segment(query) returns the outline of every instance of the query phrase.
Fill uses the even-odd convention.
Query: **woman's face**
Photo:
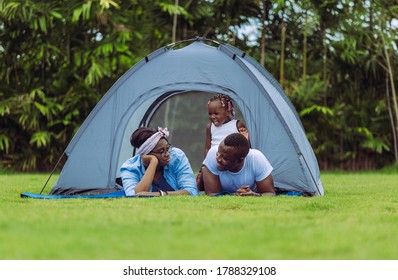
[[[220,101],[219,100],[215,100],[210,102],[207,107],[208,107],[208,112],[209,120],[217,127],[218,127],[225,123],[230,119],[230,115],[226,107],[222,107],[222,105]]]
[[[166,139],[163,138],[159,140],[159,141],[155,147],[155,148],[149,153],[154,155],[158,158],[159,164],[159,165],[164,166],[168,165],[170,161],[170,157],[171,145],[170,146]]]

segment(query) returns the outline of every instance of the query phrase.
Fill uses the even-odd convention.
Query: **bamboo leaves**
[[[33,134],[29,143],[36,146],[38,148],[47,147],[51,142],[51,136],[50,132],[46,131],[38,131]]]
[[[389,163],[398,157],[398,143],[396,81],[398,50],[398,1],[347,1],[339,0],[317,1],[294,1],[178,0],[152,0],[148,1],[126,0],[86,0],[32,1],[1,0],[0,5],[0,158],[18,169],[29,170],[48,170],[66,146],[79,126],[101,97],[122,74],[147,54],[171,42],[173,33],[177,41],[202,36],[233,44],[258,60],[276,77],[280,79],[284,89],[295,105],[312,144],[323,167],[359,167],[364,156],[371,167],[373,162]],[[241,35],[243,25],[254,29],[250,43],[246,35]],[[180,120],[179,127],[189,127],[193,120]]]
[[[7,135],[3,134],[0,133],[0,151],[5,151],[3,152],[8,153],[9,151],[10,143],[10,139]]]

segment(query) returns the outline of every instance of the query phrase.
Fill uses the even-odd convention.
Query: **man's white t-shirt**
[[[268,177],[272,173],[273,168],[267,159],[260,151],[255,149],[251,149],[245,159],[244,164],[241,170],[235,173],[228,171],[221,171],[217,169],[216,154],[218,150],[218,145],[210,149],[203,163],[209,170],[212,174],[219,176],[221,187],[221,192],[227,191],[228,192],[233,193],[242,186],[250,186],[251,190],[257,192],[257,188],[256,183]]]

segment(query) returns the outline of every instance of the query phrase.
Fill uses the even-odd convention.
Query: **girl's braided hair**
[[[233,102],[232,97],[231,99],[228,95],[222,94],[218,94],[209,99],[207,105],[211,102],[216,101],[220,101],[222,107],[226,107],[226,110],[231,113],[231,118],[234,119],[235,119],[235,114]]]

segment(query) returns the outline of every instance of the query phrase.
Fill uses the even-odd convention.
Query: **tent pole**
[[[300,152],[299,156],[301,156],[303,158],[304,162],[305,163],[309,173],[311,177],[311,178],[315,185],[319,195],[321,195],[321,193],[318,186],[316,179],[315,180],[313,173],[312,175],[311,169],[310,169],[306,159]]]
[[[48,178],[40,192],[41,195],[47,185],[49,181],[56,169],[61,160],[65,154],[65,152],[63,152],[61,156],[55,165],[50,174]]]

